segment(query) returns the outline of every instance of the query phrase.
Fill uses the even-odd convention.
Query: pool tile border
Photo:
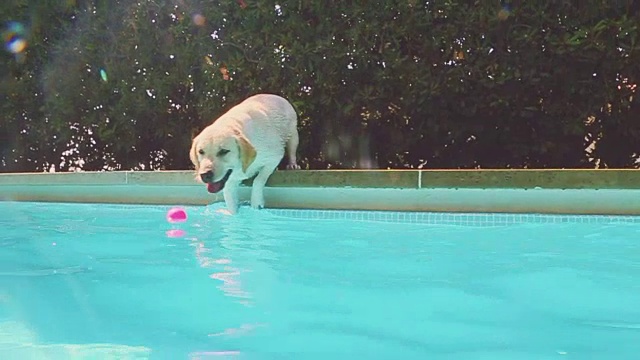
[[[447,225],[456,226],[502,226],[518,224],[548,224],[569,223],[592,224],[625,224],[629,223],[640,224],[640,216],[596,215],[519,214],[501,213],[455,213],[433,212],[403,212],[381,211],[351,211],[329,210],[273,209],[267,209],[270,214],[281,217],[309,220],[337,220],[366,221],[390,223],[407,224]]]
[[[315,221],[335,220],[361,222],[372,222],[394,224],[409,224],[443,226],[497,227],[503,226],[529,224],[599,224],[618,225],[629,224],[640,224],[640,216],[628,215],[585,215],[563,214],[547,214],[537,213],[533,214],[517,213],[482,213],[418,212],[387,211],[365,210],[325,210],[303,209],[280,208],[278,209],[263,209],[262,211],[276,218],[282,218]],[[172,206],[168,205],[126,204],[98,204],[112,209],[125,210],[133,210],[138,207],[151,208],[164,212]],[[189,205],[185,207],[188,212],[202,208],[199,206]],[[69,206],[91,205],[87,203],[62,203]],[[210,205],[212,210],[225,208],[222,204]],[[247,203],[242,206],[247,207]]]

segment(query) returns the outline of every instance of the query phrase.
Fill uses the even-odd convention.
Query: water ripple
[[[42,269],[24,270],[20,271],[4,272],[0,272],[0,277],[34,277],[41,276],[64,275],[69,275],[73,274],[90,272],[91,268],[79,266],[69,266],[71,267],[58,268]]]

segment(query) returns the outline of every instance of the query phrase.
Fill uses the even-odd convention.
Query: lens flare
[[[5,49],[9,52],[14,54],[18,54],[22,53],[26,49],[28,44],[26,38],[26,31],[24,25],[18,22],[12,21],[7,23],[3,29],[2,34],[2,38],[4,43]]]

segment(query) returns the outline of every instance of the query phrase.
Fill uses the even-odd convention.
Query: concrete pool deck
[[[368,210],[463,212],[538,213],[565,214],[640,215],[640,171],[631,169],[609,170],[551,170],[320,170],[276,171],[269,180],[264,194],[268,208]],[[193,170],[180,171],[138,171],[51,173],[0,173],[0,201],[69,202],[171,205],[206,205],[223,200],[222,194],[208,194],[202,184],[195,181]],[[250,187],[241,187],[240,197],[244,200],[249,199]]]

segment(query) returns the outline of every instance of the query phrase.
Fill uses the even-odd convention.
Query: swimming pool
[[[260,359],[635,359],[640,350],[640,219],[632,217],[570,217],[531,215],[462,215],[278,210],[254,211],[243,207],[241,215],[231,217],[215,212],[223,206],[186,207],[190,219],[183,225],[171,225],[164,218],[169,206],[143,206],[0,202],[0,359],[34,359],[105,358],[198,359],[221,358]],[[167,237],[169,230],[184,230],[184,237]]]

